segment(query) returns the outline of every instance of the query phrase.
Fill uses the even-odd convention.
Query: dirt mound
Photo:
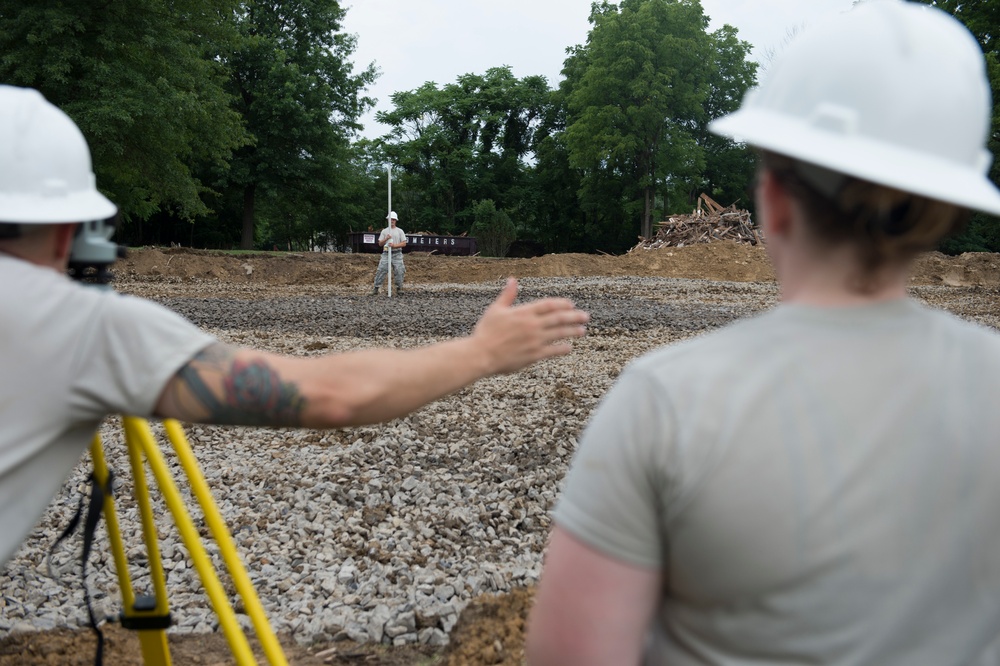
[[[505,595],[486,595],[478,597],[466,607],[453,631],[443,666],[466,666],[470,664],[496,664],[506,666],[518,666],[524,663],[524,630],[533,597],[533,589],[518,588]]]
[[[95,663],[96,636],[89,630],[58,629],[39,632],[15,632],[0,638],[0,666],[91,666]],[[410,645],[393,647],[358,644],[348,641],[317,647],[297,645],[289,636],[279,636],[279,642],[288,663],[294,666],[347,666],[362,663],[377,666],[408,666],[434,663],[435,651],[427,646]],[[187,634],[167,633],[167,640],[171,663],[181,666],[222,666],[235,663],[232,651],[223,632],[206,634]],[[103,663],[109,666],[146,666],[138,633],[114,623],[104,623],[101,630],[104,636]],[[267,658],[257,639],[251,635],[248,639],[257,663],[267,664]]]
[[[519,277],[629,276],[681,278],[745,282],[774,281],[774,273],[764,248],[731,241],[718,241],[687,246],[652,249],[637,248],[623,256],[596,254],[551,254],[529,259],[499,259],[434,255],[414,252],[406,254],[407,280],[412,283],[468,283],[494,281],[511,275]],[[113,273],[135,279],[193,281],[207,279],[244,283],[260,282],[277,285],[303,285],[362,286],[371,282],[378,259],[378,255],[342,253],[264,253],[236,254],[181,248],[162,249],[143,248],[130,250],[127,258],[115,265]],[[924,285],[975,286],[1000,287],[1000,253],[968,253],[955,257],[930,252],[917,260],[911,283]]]
[[[933,252],[921,256],[916,262],[912,281],[921,284],[941,284],[949,286],[970,286],[993,287],[1000,286],[1000,253],[965,253],[955,257]]]
[[[529,259],[500,259],[433,255],[425,253],[406,254],[407,281],[414,283],[471,283],[492,281],[510,276],[529,277],[655,276],[733,281],[769,281],[775,278],[763,248],[725,241],[686,247],[649,250],[637,249],[623,256],[595,254],[551,254]],[[112,268],[115,275],[134,279],[182,281],[213,280],[243,283],[261,282],[276,285],[302,285],[361,286],[371,282],[379,257],[372,254],[333,253],[256,253],[239,255],[206,250],[141,248],[130,250],[127,257]]]

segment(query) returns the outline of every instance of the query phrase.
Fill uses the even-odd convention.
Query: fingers
[[[540,349],[535,361],[558,356],[563,356],[569,354],[573,349],[572,345],[568,343],[561,343],[557,344],[550,344]]]
[[[524,305],[525,313],[538,319],[541,323],[547,337],[553,340],[565,337],[582,337],[586,331],[585,325],[591,320],[588,312],[576,308],[573,303],[565,299],[547,299],[551,302],[545,303],[538,301]]]
[[[558,340],[568,338],[578,338],[586,335],[586,327],[581,323],[561,323],[554,325],[549,325],[545,332],[549,341]]]
[[[497,307],[511,307],[517,298],[518,288],[517,280],[512,277],[508,277],[505,285],[498,296],[492,304]]]
[[[516,306],[513,310],[518,311],[519,315],[532,319],[539,323],[542,334],[547,342],[565,338],[582,337],[586,333],[585,325],[591,320],[588,312],[578,309],[570,299],[556,297],[547,297]]]
[[[586,324],[589,320],[589,313],[575,308],[570,301],[563,303],[542,304],[541,307],[531,308],[534,303],[522,307],[518,319],[533,322],[527,326],[534,329],[534,341],[528,344],[525,350],[530,356],[531,363],[542,359],[569,354],[572,350],[572,346],[567,340],[586,336]],[[552,299],[558,301],[566,299]]]
[[[528,302],[517,306],[538,315],[543,315],[554,312],[567,311],[584,312],[576,309],[575,305],[570,299],[559,297],[547,297]]]
[[[514,278],[509,278],[505,286],[477,324],[474,334],[484,345],[492,358],[492,372],[513,372],[542,359],[565,355],[573,350],[568,340],[586,335],[586,325],[590,318],[588,313],[577,308],[570,299],[555,297],[548,297],[514,306],[519,286]]]

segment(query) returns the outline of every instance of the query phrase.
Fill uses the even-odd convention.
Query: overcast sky
[[[567,47],[586,43],[591,0],[344,0],[347,11],[343,29],[357,36],[356,72],[373,62],[382,73],[368,94],[377,99],[376,111],[391,109],[389,97],[393,92],[412,90],[431,80],[441,87],[465,73],[483,74],[490,67],[508,65],[518,79],[535,74],[547,77],[550,87],[557,87]],[[710,31],[729,23],[738,29],[740,38],[753,44],[752,57],[766,63],[767,53],[780,50],[789,35],[832,14],[848,10],[855,0],[702,0],[703,9],[710,19]],[[364,136],[372,138],[383,135],[388,129],[374,121],[374,112],[364,117]]]

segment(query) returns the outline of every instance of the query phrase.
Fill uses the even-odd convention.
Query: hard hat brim
[[[987,177],[990,155],[984,154],[980,171],[963,164],[855,134],[847,134],[816,127],[798,118],[767,109],[744,108],[709,123],[709,131],[737,141],[824,167],[831,170],[917,195],[1000,216],[1000,191]]]
[[[56,224],[111,219],[117,212],[117,207],[103,195],[96,191],[84,191],[71,193],[55,197],[49,197],[42,201],[35,195],[25,195],[0,193],[0,222],[15,224]]]

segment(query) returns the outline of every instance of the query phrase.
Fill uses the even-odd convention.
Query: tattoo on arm
[[[200,420],[211,424],[299,426],[305,401],[294,383],[284,381],[265,359],[237,360],[235,348],[216,342],[199,353],[177,373],[177,392],[194,400],[205,414]]]

